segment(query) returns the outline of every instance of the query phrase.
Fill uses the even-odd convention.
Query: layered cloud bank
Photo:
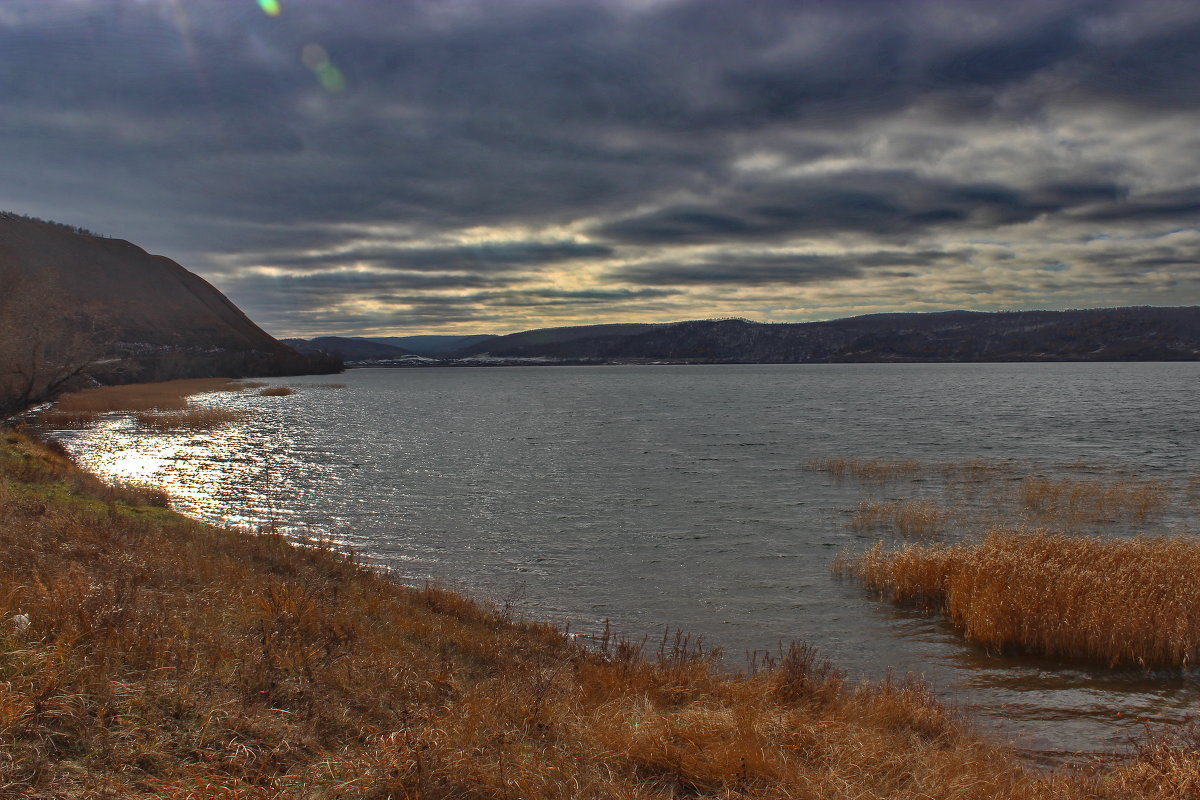
[[[1200,6],[1182,2],[736,2],[689,0],[317,3],[58,2],[8,0],[0,10],[0,79],[6,102],[0,125],[0,206],[119,235],[171,256],[211,280],[265,327],[280,335],[525,329],[542,325],[738,316],[774,321],[824,319],[881,310],[1011,309],[1200,303],[1200,170]]]

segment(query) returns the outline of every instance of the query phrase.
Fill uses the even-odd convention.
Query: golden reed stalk
[[[838,558],[834,571],[853,577],[897,604],[916,605],[945,613],[966,638],[998,651],[1024,651],[1056,657],[1080,658],[1110,666],[1184,667],[1200,658],[1200,542],[1180,537],[1141,537],[1128,540],[1071,535],[1034,530],[991,529],[979,544],[908,544],[895,551],[885,551],[880,543],[860,556]]]

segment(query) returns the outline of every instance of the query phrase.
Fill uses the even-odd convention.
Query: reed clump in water
[[[227,378],[187,379],[159,382],[100,387],[64,395],[54,404],[57,410],[65,412],[83,412],[104,413],[122,411],[168,410],[181,410],[188,407],[188,397],[200,393],[237,390],[242,387],[236,382]]]
[[[405,588],[327,548],[291,544],[280,535],[253,535],[209,527],[140,501],[137,494],[104,495],[98,480],[77,471],[58,450],[0,431],[0,666],[0,785],[32,797],[222,798],[643,798],[865,798],[963,800],[1173,798],[1200,775],[1196,763],[1164,751],[1096,777],[1028,772],[1005,750],[981,741],[911,680],[853,685],[799,647],[772,669],[748,676],[728,674],[686,642],[668,642],[656,662],[624,642],[589,651],[545,624],[514,622],[499,610],[437,587]]]
[[[1019,469],[1014,463],[981,459],[970,459],[960,461],[944,463],[940,468],[941,475],[948,485],[973,484],[992,482],[1001,482],[1013,480],[1019,473]]]
[[[935,504],[927,500],[883,501],[861,500],[851,519],[850,524],[855,530],[864,531],[881,528],[888,528],[905,537],[920,538],[937,536],[943,531],[952,515]]]
[[[55,430],[72,430],[89,428],[99,417],[101,413],[90,411],[64,411],[51,408],[39,412],[37,416],[37,423],[44,428]]]
[[[916,461],[904,459],[827,458],[810,463],[810,468],[826,472],[838,480],[852,478],[863,482],[880,483],[914,476],[922,470],[922,465]]]
[[[1195,663],[1200,655],[1200,542],[1181,537],[1146,537],[1122,540],[1033,531],[993,529],[977,544],[909,544],[895,551],[885,551],[881,543],[859,556],[841,556],[834,564],[835,571],[853,578],[898,604],[915,605],[944,613],[966,638],[998,651],[1025,651],[1053,657],[1080,658],[1108,666],[1180,667]]]
[[[1040,517],[1074,523],[1101,522],[1123,519],[1142,520],[1162,512],[1168,504],[1168,493],[1161,483],[1153,481],[1120,480],[1115,482],[1031,477],[1022,481],[1019,487],[1019,497],[1022,507]]]
[[[1193,475],[1187,482],[1185,488],[1185,494],[1188,501],[1193,503],[1200,502],[1200,475]]]
[[[136,421],[143,426],[163,430],[211,428],[228,421],[211,409],[198,408],[190,404],[188,397],[198,394],[243,389],[244,385],[226,378],[205,378],[99,387],[64,395],[56,401],[54,407],[38,413],[38,423],[48,429],[70,429],[87,428],[106,413],[134,413]]]
[[[269,397],[277,397],[290,396],[296,392],[293,388],[285,386],[278,386],[274,387],[264,388],[258,392],[258,396]]]

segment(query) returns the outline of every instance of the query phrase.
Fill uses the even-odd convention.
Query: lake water
[[[1143,522],[1093,526],[1114,536],[1147,531],[1196,535],[1195,477],[1200,471],[1200,363],[1178,364],[809,365],[362,369],[337,376],[270,381],[298,388],[290,397],[262,397],[253,392],[207,395],[199,401],[246,410],[245,420],[212,432],[148,433],[123,418],[107,419],[92,431],[60,433],[85,466],[105,476],[164,485],[180,510],[209,520],[249,525],[272,522],[294,533],[331,538],[408,581],[436,580],[514,605],[530,617],[550,618],[583,635],[611,626],[628,637],[657,639],[668,625],[723,648],[728,666],[742,668],[745,654],[804,639],[851,674],[877,677],[887,670],[923,674],[942,696],[974,714],[979,727],[1039,753],[1120,748],[1141,730],[1138,720],[1179,720],[1200,709],[1197,675],[1103,670],[1030,658],[994,658],[963,642],[938,619],[891,607],[829,572],[835,554],[895,535],[850,526],[859,501],[926,498],[958,509],[945,537],[974,536],[989,518],[1021,513],[1003,499],[1024,475],[1161,481],[1177,498],[1162,516]],[[927,466],[898,480],[869,484],[837,479],[812,463],[838,457],[913,459]],[[980,459],[997,470],[977,485],[947,477],[946,466]]]

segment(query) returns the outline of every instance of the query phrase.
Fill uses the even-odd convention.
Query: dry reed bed
[[[1159,517],[1173,505],[1200,504],[1200,478],[1193,477],[1174,484],[1140,478],[1130,474],[1107,478],[1044,477],[1022,475],[1034,467],[1005,462],[975,460],[937,464],[903,459],[829,458],[809,463],[810,468],[825,471],[840,481],[854,479],[867,490],[903,480],[928,482],[942,493],[936,503],[928,497],[884,500],[868,497],[860,502],[849,523],[854,530],[889,529],[906,536],[938,535],[952,519],[966,530],[979,533],[995,525],[1016,519],[1022,522],[1074,530],[1090,525],[1139,523]],[[1076,465],[1093,471],[1089,465]]]
[[[56,401],[55,409],[64,412],[90,412],[96,414],[121,411],[182,410],[188,408],[188,397],[199,393],[240,390],[244,385],[227,378],[203,378],[199,379],[184,379],[154,383],[147,383],[100,387],[64,395]]]
[[[132,418],[141,427],[162,432],[184,430],[210,430],[237,421],[242,415],[235,410],[198,406],[188,406],[181,409],[164,410],[144,410],[133,413]],[[40,413],[37,422],[44,428],[53,430],[86,429],[100,417],[100,412],[82,411],[59,411],[51,409]]]
[[[230,409],[203,407],[191,407],[184,410],[159,412],[160,411],[140,412],[133,416],[139,426],[159,431],[198,430],[210,430],[237,421],[242,415],[238,412]]]
[[[45,429],[56,430],[68,430],[85,429],[91,426],[100,417],[100,412],[88,411],[63,411],[51,408],[37,413],[37,423]]]
[[[921,462],[905,459],[826,458],[812,462],[809,467],[816,470],[827,472],[836,479],[841,480],[848,478],[870,483],[880,483],[912,477],[920,473],[923,468]]]
[[[35,797],[226,798],[829,798],[1094,799],[1182,797],[1200,776],[1200,763],[1187,742],[1151,741],[1135,761],[1100,775],[1027,773],[1004,750],[982,742],[910,681],[854,686],[803,648],[792,649],[772,670],[745,677],[728,675],[685,645],[670,647],[657,664],[626,643],[590,653],[546,625],[513,623],[503,612],[437,588],[405,589],[329,550],[204,526],[151,505],[135,491],[109,488],[73,468],[58,451],[0,432],[0,734],[0,793]]]
[[[241,416],[233,410],[193,405],[188,398],[193,395],[211,392],[229,392],[247,389],[251,385],[225,378],[185,379],[155,383],[133,384],[93,388],[62,396],[51,409],[38,413],[38,423],[48,429],[85,429],[105,413],[130,413],[137,424],[145,428],[161,431],[192,430],[209,430],[235,421]]]
[[[1169,497],[1165,486],[1160,482],[1125,479],[1111,482],[1090,480],[1056,479],[1029,476],[1020,483],[1018,493],[1022,507],[1040,517],[1074,523],[1102,522],[1123,519],[1140,521],[1161,513],[1168,505]]]
[[[945,613],[966,638],[998,651],[1025,651],[1055,657],[1080,658],[1109,666],[1179,667],[1195,663],[1200,652],[1200,542],[1180,537],[1149,537],[1119,540],[1045,532],[994,529],[979,544],[909,544],[895,551],[885,551],[880,543],[860,556],[840,556],[833,568],[841,574],[851,576],[897,604],[914,605]]]
[[[939,475],[949,484],[1011,481],[1019,469],[1011,463],[977,459],[940,463],[927,463],[905,458],[832,457],[815,460],[807,465],[811,469],[827,472],[837,480],[853,479],[865,484],[880,484],[924,476]]]
[[[890,529],[905,537],[921,538],[937,536],[943,532],[952,515],[928,500],[884,501],[864,500],[859,503],[850,521],[851,527],[859,531],[865,531],[882,528]]]
[[[278,386],[274,387],[264,388],[258,392],[258,396],[269,397],[277,397],[290,396],[296,392],[293,388],[285,386]]]

